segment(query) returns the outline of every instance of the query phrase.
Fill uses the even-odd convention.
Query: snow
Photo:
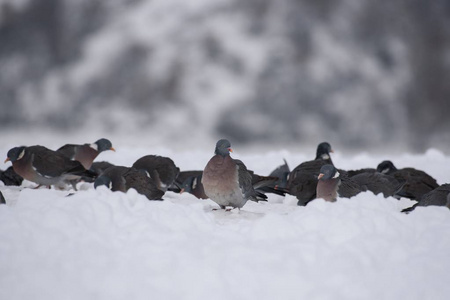
[[[420,207],[408,215],[399,212],[416,202],[405,199],[400,200],[364,193],[350,199],[339,198],[334,204],[317,199],[305,207],[297,207],[295,197],[270,195],[267,203],[248,202],[240,211],[211,210],[218,206],[210,200],[200,200],[188,194],[165,193],[164,202],[150,201],[132,189],[126,193],[112,192],[103,187],[96,190],[88,183],[79,184],[79,192],[42,189],[30,189],[33,183],[25,182],[22,187],[0,186],[8,204],[0,206],[0,299],[292,299],[449,299],[450,249],[450,213],[445,207]],[[441,184],[448,181],[447,168],[450,158],[436,150],[430,150],[422,154],[405,154],[389,157],[363,153],[352,156],[337,152],[331,156],[336,165],[345,169],[374,167],[384,159],[391,159],[399,167],[410,166],[425,170]],[[182,170],[202,169],[212,154],[213,145],[207,150],[193,149],[176,150],[162,147],[126,147],[113,142],[117,152],[104,152],[97,159],[128,166],[145,153],[170,156]],[[283,149],[264,152],[233,147],[233,156],[243,160],[249,169],[266,175],[286,159],[291,169],[314,154]],[[1,154],[9,150],[1,148]]]

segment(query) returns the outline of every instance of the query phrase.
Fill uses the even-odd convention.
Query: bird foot
[[[38,189],[43,186],[45,185],[38,184],[40,185],[38,185],[32,189]],[[44,186],[49,189],[51,189],[51,186]]]
[[[227,209],[224,205],[222,208],[222,206],[219,208],[212,208],[212,211],[223,210],[227,211],[227,212],[231,211],[235,209],[234,207],[228,207]],[[240,212],[240,208],[238,208],[239,213]]]
[[[230,211],[234,208],[228,208],[223,207],[219,208],[212,208],[212,211],[216,211],[221,210]]]

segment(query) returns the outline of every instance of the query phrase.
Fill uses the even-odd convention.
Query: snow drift
[[[404,199],[399,200],[363,193],[351,199],[339,198],[336,204],[317,199],[305,207],[297,207],[295,197],[270,195],[267,203],[248,202],[241,211],[212,211],[217,205],[209,200],[199,200],[188,194],[177,195],[167,191],[164,202],[150,201],[132,189],[126,193],[112,192],[103,187],[96,190],[89,184],[80,184],[80,190],[72,195],[67,191],[24,188],[34,186],[26,181],[22,187],[0,187],[8,205],[0,205],[0,299],[7,299],[237,299],[446,299],[450,298],[450,287],[447,283],[450,266],[448,255],[450,248],[450,213],[446,207],[420,207],[407,216],[399,211],[415,202]],[[117,153],[102,153],[98,159],[129,165],[143,153],[169,154],[182,170],[203,168],[210,156],[210,152],[173,152],[168,149],[155,153],[148,149],[121,148]],[[266,153],[245,153],[235,149],[234,156],[243,160],[249,168],[263,174],[268,173],[286,158],[291,167],[306,159],[307,155],[281,151]],[[413,166],[427,171],[442,184],[448,177],[442,167],[450,162],[450,158],[433,149],[422,155],[404,155],[392,158],[399,166]],[[375,166],[382,158],[363,154],[350,158],[337,153],[332,160],[343,169]]]

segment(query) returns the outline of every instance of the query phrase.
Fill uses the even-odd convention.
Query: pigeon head
[[[331,147],[331,145],[327,142],[323,142],[318,145],[316,153],[316,159],[328,159],[330,158],[329,153],[333,153],[334,152]]]
[[[102,175],[98,177],[97,178],[94,183],[94,188],[97,188],[99,186],[105,186],[109,188],[110,190],[112,187],[112,181],[110,177],[103,175]]]
[[[7,159],[6,157],[5,163],[9,161],[14,162],[21,159],[25,153],[25,146],[21,146],[19,147],[15,147],[9,150],[7,154]]]
[[[318,175],[318,179],[321,180],[326,180],[331,179],[338,178],[340,174],[333,165],[328,164],[323,166],[322,166],[320,170],[320,174]]]
[[[180,186],[181,190],[180,194],[181,193],[186,192],[191,193],[195,188],[197,184],[197,177],[195,176],[191,176],[187,178],[186,178]]]
[[[110,150],[115,151],[115,150],[112,146],[112,144],[108,139],[102,138],[93,143],[97,145],[97,149],[99,153],[103,151]]]
[[[396,171],[397,169],[391,161],[387,160],[382,162],[377,166],[377,172],[385,174],[387,174],[393,171]]]
[[[225,156],[229,155],[230,152],[232,152],[231,146],[230,142],[226,139],[220,139],[216,144],[215,150],[215,154],[222,155],[220,156]]]

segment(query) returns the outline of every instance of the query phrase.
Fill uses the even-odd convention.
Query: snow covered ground
[[[0,187],[8,203],[0,207],[0,299],[109,299],[388,299],[450,299],[450,287],[448,280],[450,273],[450,211],[443,207],[418,208],[407,216],[399,211],[415,203],[406,199],[399,200],[363,193],[351,199],[339,199],[333,204],[316,199],[306,207],[297,207],[295,197],[270,195],[267,203],[248,202],[241,211],[212,211],[217,205],[209,200],[199,200],[188,194],[165,193],[164,202],[152,202],[132,190],[125,194],[101,188],[97,190],[85,182],[73,196],[67,196],[71,191],[26,188],[34,185],[26,181],[22,187]],[[437,179],[439,184],[449,182],[448,169],[450,158],[434,149],[420,155],[373,156],[366,153],[352,156],[337,152],[333,157],[334,164],[343,169],[374,167],[384,159],[391,159],[399,167],[411,166],[424,170]],[[97,159],[128,166],[145,154],[157,154],[171,157],[182,170],[202,169],[212,155],[214,144],[209,148],[175,150],[164,148],[115,146],[118,152],[103,152]],[[314,156],[315,148],[310,153],[281,150],[252,152],[233,147],[233,157],[242,159],[249,168],[262,175],[270,173],[285,157],[291,168]],[[0,147],[5,159],[8,148]]]

